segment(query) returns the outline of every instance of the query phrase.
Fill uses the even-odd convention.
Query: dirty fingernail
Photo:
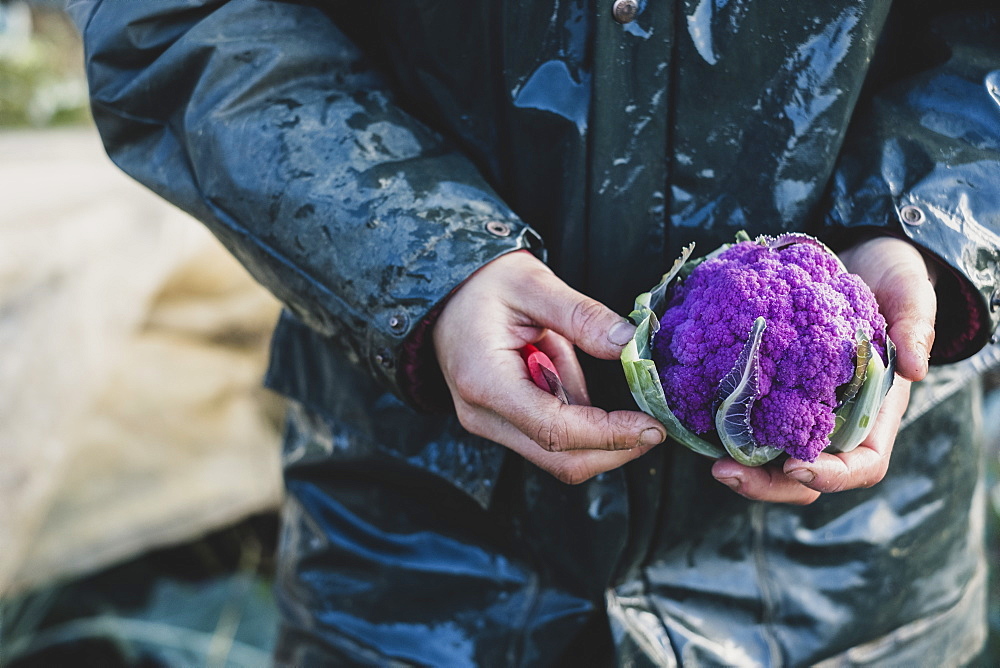
[[[920,376],[926,374],[929,360],[934,339],[934,331],[933,327],[929,327],[925,330],[920,332],[914,332],[913,337],[912,344],[917,362],[917,371]]]
[[[742,483],[741,479],[734,477],[729,477],[725,478],[717,478],[718,481],[733,490],[738,491]]]
[[[787,475],[801,483],[808,484],[814,480],[816,476],[815,472],[808,469],[799,469],[788,472]]]
[[[639,441],[639,444],[643,446],[649,446],[661,443],[665,438],[664,434],[659,430],[654,428],[648,428],[641,433]]]
[[[923,343],[917,342],[913,342],[912,349],[916,373],[919,375],[926,373],[927,366],[929,358],[929,350]]]
[[[631,340],[634,335],[636,327],[626,322],[622,321],[614,325],[608,333],[608,338],[614,345],[624,346]]]

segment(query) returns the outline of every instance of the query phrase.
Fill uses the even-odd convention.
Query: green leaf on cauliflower
[[[784,451],[760,444],[754,437],[750,422],[751,411],[760,394],[759,385],[760,363],[760,346],[766,326],[766,318],[758,317],[754,322],[746,343],[734,367],[720,382],[718,394],[720,402],[715,414],[716,430],[727,452],[738,462],[747,466],[758,466],[773,460]]]

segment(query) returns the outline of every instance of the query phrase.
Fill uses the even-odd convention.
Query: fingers
[[[645,454],[655,446],[643,446],[630,450],[611,452],[590,450],[561,453],[552,453],[530,449],[524,456],[527,460],[551,474],[563,483],[574,485],[582,483],[597,475],[617,468]]]
[[[849,489],[870,487],[881,481],[887,472],[893,444],[899,428],[902,416],[908,403],[911,383],[904,379],[897,377],[881,408],[874,427],[866,439],[852,452],[833,454],[823,453],[812,464],[790,459],[785,464],[783,472],[799,479],[812,489],[821,492],[834,492]]]
[[[933,323],[929,324],[924,317],[915,317],[897,320],[889,329],[889,337],[897,346],[897,370],[901,376],[910,381],[918,381],[923,379],[928,371],[929,359],[934,340],[934,328]]]
[[[617,468],[640,456],[665,439],[665,433],[659,423],[644,414],[631,411],[617,411],[609,413],[595,407],[567,405],[535,386],[527,377],[519,379],[510,392],[494,385],[494,397],[505,397],[505,401],[474,405],[458,397],[476,397],[476,391],[453,393],[459,422],[470,432],[488,438],[509,448],[566,484],[579,484],[598,474]]]
[[[871,433],[855,450],[847,453],[821,453],[813,463],[788,458],[782,466],[768,465],[757,468],[745,467],[728,458],[715,463],[711,472],[715,478],[738,493],[750,499],[789,504],[809,504],[816,500],[821,494],[869,487],[881,481],[887,472],[892,449],[902,417],[909,400],[910,382],[898,377],[886,398]]]
[[[745,467],[731,459],[727,458],[714,463],[712,470],[712,476],[729,487],[735,492],[753,500],[800,505],[810,504],[820,496],[820,492],[813,490],[790,478],[778,468],[770,465],[755,468]]]
[[[912,381],[920,380],[926,375],[930,353],[934,340],[937,303],[932,278],[924,259],[917,249],[904,241],[889,237],[880,237],[863,242],[841,256],[850,271],[858,274],[871,287],[889,327],[889,335],[897,347],[897,371],[905,378]]]
[[[498,415],[493,417],[495,421],[491,429],[492,439],[501,443],[562,482],[568,484],[579,484],[601,473],[615,469],[643,455],[655,446],[651,445],[640,446],[630,449],[610,451],[590,449],[561,452],[554,452],[543,449],[533,440]]]
[[[929,356],[935,338],[936,294],[927,276],[926,271],[910,265],[904,265],[885,275],[875,293],[889,327],[888,335],[897,346],[897,369],[904,378],[913,381],[921,380],[927,373]]]
[[[564,483],[572,485],[580,484],[599,474],[615,469],[645,454],[655,446],[646,446],[625,451],[611,452],[591,450],[560,453],[552,453],[526,447],[523,452],[515,445],[512,449],[521,453],[526,459]]]
[[[636,411],[607,412],[590,406],[585,384],[573,344],[594,356],[616,360],[635,329],[601,304],[571,289],[532,255],[518,252],[505,255],[482,267],[454,293],[433,326],[432,338],[438,363],[453,398],[458,418],[466,430],[510,448],[565,482],[578,482],[626,463],[665,439],[665,429],[655,419]],[[534,343],[552,359],[575,405],[567,405],[534,385],[518,351],[527,343]]]
[[[546,399],[539,403],[534,413],[516,412],[504,416],[516,429],[528,436],[542,449],[552,452],[561,452],[592,449],[613,451],[660,444],[665,438],[665,434],[660,424],[641,413],[633,411],[620,411],[606,412],[598,408],[587,406],[569,406]]]
[[[491,365],[492,373],[456,380],[453,394],[459,419],[465,428],[472,432],[498,441],[505,436],[509,439],[514,430],[527,437],[540,449],[551,452],[563,452],[577,450],[622,450],[661,443],[665,438],[665,430],[654,418],[636,411],[621,411],[607,412],[598,408],[582,405],[565,405],[551,395],[536,387],[522,368],[513,366],[521,362],[516,352],[510,352],[511,361],[506,355],[497,355]]]
[[[558,332],[587,353],[599,359],[618,359],[624,346],[633,336],[635,327],[601,303],[574,290],[553,275],[544,267],[545,271],[535,271],[526,276],[519,287],[516,301],[508,306],[523,313],[539,326]]]

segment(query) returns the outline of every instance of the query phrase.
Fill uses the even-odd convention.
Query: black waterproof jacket
[[[70,3],[85,39],[94,115],[112,159],[137,179],[204,222],[287,308],[275,334],[268,384],[294,400],[285,453],[289,495],[279,592],[288,623],[280,657],[290,662],[447,665],[763,665],[852,664],[939,665],[969,661],[984,640],[983,498],[977,416],[978,374],[1000,356],[988,343],[1000,319],[1000,14],[992,2],[695,0],[429,0],[342,2],[331,0],[82,0]],[[415,410],[448,404],[432,372],[419,366],[420,334],[435,306],[479,266],[524,247],[541,255],[572,286],[625,314],[688,241],[710,250],[743,228],[752,235],[802,229],[837,245],[872,230],[908,238],[941,264],[939,331],[932,361],[947,363],[916,387],[887,478],[875,488],[825,496],[805,509],[749,502],[712,481],[708,461],[667,442],[630,465],[575,487],[564,486],[496,445],[465,433],[450,413]],[[610,408],[631,406],[619,365],[589,362],[586,369],[595,403]]]

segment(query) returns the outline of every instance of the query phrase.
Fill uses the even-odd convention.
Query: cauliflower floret
[[[800,243],[774,248],[748,241],[739,243],[700,265],[674,291],[653,343],[653,354],[668,403],[682,423],[693,432],[703,434],[713,429],[719,384],[738,360],[755,319],[763,316],[767,323],[760,349],[759,399],[749,417],[754,438],[761,444],[779,448],[795,458],[811,461],[829,445],[837,399],[837,388],[853,378],[857,331],[864,331],[880,355],[885,355],[885,322],[870,291],[858,277],[844,272],[837,259],[816,245]]]

